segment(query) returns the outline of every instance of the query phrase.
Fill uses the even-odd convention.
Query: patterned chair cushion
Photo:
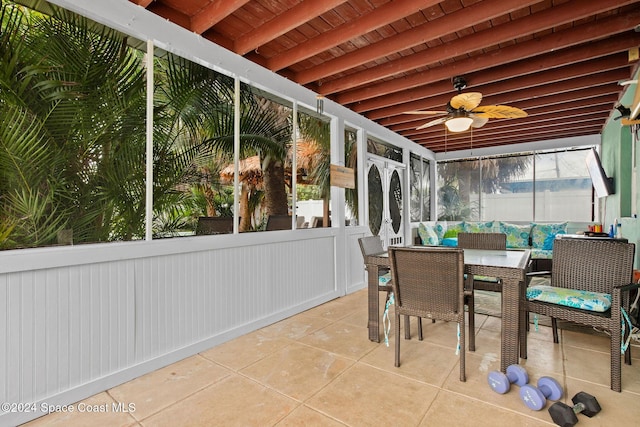
[[[390,281],[391,281],[391,272],[388,272],[384,274],[379,276],[379,286],[388,286]]]
[[[506,234],[506,242],[507,248],[529,248],[529,240],[531,225],[519,225],[502,222],[500,222],[499,226],[500,232]]]
[[[429,245],[431,246],[440,244],[440,240],[434,228],[427,224],[420,223],[418,229],[418,234],[420,237],[423,245]]]
[[[553,249],[553,242],[558,234],[566,234],[567,222],[562,223],[552,224],[542,224],[532,223],[531,226],[532,248],[538,249],[551,250]]]
[[[494,221],[487,222],[464,222],[464,232],[492,232],[494,225]]]
[[[531,258],[534,259],[552,259],[552,255],[553,251],[552,250],[538,249],[533,248],[532,250],[531,248]]]
[[[537,285],[527,288],[526,297],[529,300],[534,300],[557,304],[596,312],[605,312],[611,307],[611,296],[608,294],[578,290],[548,286],[549,285]]]

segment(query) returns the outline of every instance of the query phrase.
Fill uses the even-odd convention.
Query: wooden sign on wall
[[[331,164],[330,167],[330,185],[339,187],[344,188],[349,188],[351,189],[355,188],[355,172],[353,168],[348,168],[343,166]]]

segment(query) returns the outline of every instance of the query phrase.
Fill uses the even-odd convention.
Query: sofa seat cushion
[[[506,234],[506,242],[507,248],[529,248],[529,241],[531,225],[520,225],[503,222],[499,222],[499,228],[500,232]]]
[[[566,234],[567,226],[567,222],[562,223],[550,224],[545,224],[531,223],[531,242],[532,248],[536,249],[553,250],[553,242],[558,234]]]
[[[602,293],[556,287],[545,285],[538,285],[527,288],[526,295],[526,299],[551,303],[597,312],[604,312],[610,309],[611,303],[611,295]]]
[[[531,248],[531,258],[534,259],[552,259],[552,255],[553,251],[552,250],[538,249],[533,248],[532,250]]]

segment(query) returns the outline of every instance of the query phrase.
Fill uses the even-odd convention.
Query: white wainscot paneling
[[[13,272],[5,265],[0,276],[0,306],[3,310],[0,320],[0,402],[69,404],[240,335],[284,318],[339,296],[335,275],[335,236],[309,232],[309,239],[299,240],[300,233],[292,232],[298,239],[222,248],[201,243],[216,241],[193,238],[177,244],[177,250],[167,250],[168,242],[142,242],[119,246],[116,255],[105,256],[105,245],[65,248],[68,265],[56,265],[49,257],[47,266],[31,270],[23,267],[30,259],[20,261],[21,253],[14,257],[20,267]],[[15,425],[37,417],[40,413],[0,413],[0,425]],[[97,255],[83,265],[70,251],[82,251],[89,260],[93,249]]]

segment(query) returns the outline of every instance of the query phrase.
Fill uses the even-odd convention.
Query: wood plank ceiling
[[[625,88],[618,83],[633,76],[638,61],[629,61],[629,50],[640,46],[640,1],[617,0],[190,0],[129,0],[207,39],[317,92],[436,152],[599,134],[608,118],[621,116],[615,108]],[[415,128],[434,118],[404,114],[407,110],[444,110],[451,97],[457,93],[452,84],[453,76],[464,76],[468,84],[463,92],[482,92],[482,105],[505,104],[525,110],[529,117],[514,119],[492,119],[483,127],[460,133],[446,132],[442,124],[421,130]]]

